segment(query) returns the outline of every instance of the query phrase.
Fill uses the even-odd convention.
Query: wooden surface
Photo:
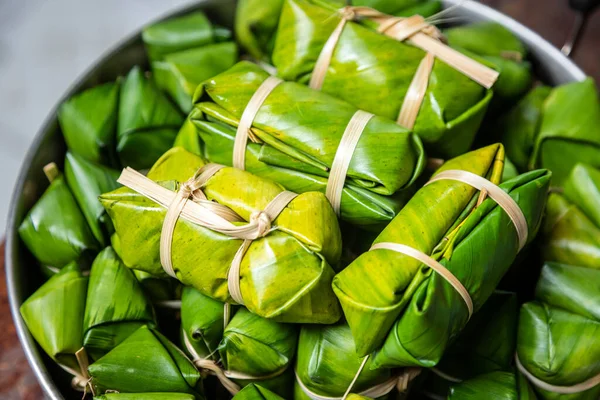
[[[0,324],[1,328],[0,333],[0,399],[6,400],[29,399],[40,399],[42,394],[31,371],[19,344],[9,309],[6,288],[4,264],[4,244],[0,248]],[[560,48],[566,39],[573,23],[574,15],[567,6],[567,0],[481,0],[481,2],[497,9],[530,27],[556,46]],[[579,47],[573,55],[574,60],[588,74],[600,82],[600,12],[596,12],[592,17],[583,33],[581,42]]]

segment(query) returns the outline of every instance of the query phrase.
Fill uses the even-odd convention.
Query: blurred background
[[[29,144],[48,113],[72,82],[118,41],[169,10],[189,4],[194,0],[105,0],[101,1],[85,0],[0,0],[0,188],[0,238],[4,232],[10,199],[18,171]],[[558,47],[562,46],[573,24],[574,14],[569,8],[567,0],[481,0],[481,2],[498,9],[524,23]],[[579,48],[574,55],[575,61],[590,75],[600,78],[600,13],[596,13],[590,20],[583,34]]]
[[[168,11],[195,2],[188,0],[0,0],[0,188],[0,290],[0,324],[2,331],[0,338],[0,399],[40,399],[41,393],[18,342],[8,308],[4,276],[2,239],[11,195],[22,160],[36,132],[56,102],[74,81],[104,53],[123,38]],[[497,9],[523,23],[560,48],[567,38],[575,17],[566,0],[481,0],[481,2]],[[585,72],[600,82],[600,12],[595,12],[584,31],[578,48],[572,56]]]

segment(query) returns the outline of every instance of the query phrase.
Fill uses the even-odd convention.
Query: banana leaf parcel
[[[517,322],[519,310],[516,293],[496,291],[472,318],[453,344],[448,349],[439,363],[432,371],[422,385],[423,392],[429,394],[433,393],[441,397],[447,396],[450,384],[475,378],[480,375],[498,371],[511,371],[516,345]]]
[[[76,263],[72,263],[63,268],[46,282],[20,306],[21,315],[31,334],[43,350],[55,361],[70,373],[76,376],[80,376],[82,372],[76,358],[75,353],[80,350],[83,344],[83,324],[88,278],[81,275],[81,271]]]
[[[88,370],[97,393],[104,393],[108,391],[116,391],[125,393],[164,392],[187,393],[201,399],[203,390],[199,372],[184,353],[159,332],[146,326],[142,326],[107,354],[89,366]]]
[[[362,356],[372,353],[385,343],[375,356],[375,366],[435,366],[440,359],[450,339],[460,332],[468,320],[468,311],[464,291],[468,291],[475,312],[487,300],[514,259],[519,249],[534,237],[538,229],[546,200],[550,172],[539,170],[502,183],[501,188],[511,196],[523,213],[520,231],[527,230],[528,235],[518,234],[507,213],[494,201],[488,199],[474,209],[476,190],[462,183],[444,180],[431,183],[420,190],[375,241],[374,246],[380,243],[394,243],[416,249],[436,259],[464,285],[463,296],[440,275],[423,266],[420,261],[388,249],[377,249],[364,253],[334,278],[333,286],[357,343],[357,353]],[[449,170],[460,170],[487,177],[493,183],[500,181],[502,174],[503,148],[499,145],[492,145],[445,162],[434,176]],[[492,253],[481,249],[496,249]]]
[[[171,148],[180,127],[184,120],[179,111],[156,86],[153,81],[147,78],[139,67],[134,67],[123,81],[120,95],[117,134],[117,152],[122,165],[138,169],[145,169],[151,167],[156,160],[166,151]]]
[[[235,34],[237,41],[251,56],[260,61],[269,62],[275,42],[275,36],[282,8],[285,0],[240,0],[237,5],[235,23]],[[340,8],[346,5],[371,7],[384,13],[402,16],[411,16],[417,14],[427,18],[441,10],[441,2],[434,0],[324,0]]]
[[[94,400],[196,400],[196,397],[190,394],[182,393],[107,393],[104,395],[94,397]]]
[[[326,191],[329,173],[343,134],[357,110],[350,104],[293,82],[283,82],[274,88],[263,103],[252,124],[252,133],[263,143],[250,143],[246,146],[245,167],[248,171],[282,184],[286,189],[299,193],[310,191]],[[352,155],[341,199],[341,218],[355,224],[364,225],[380,225],[391,220],[412,192],[411,187],[424,168],[425,157],[421,142],[418,137],[391,121],[380,117],[374,117],[368,122]],[[201,85],[195,96],[195,107],[179,135],[202,138],[203,154],[209,161],[232,166],[236,133],[241,116],[255,93],[270,76],[254,63],[240,62],[236,66]]]
[[[577,164],[572,170],[566,181],[563,193],[552,193],[549,198],[543,230],[542,245],[542,254],[545,261],[554,261],[598,269],[600,268],[600,215],[598,207],[600,203],[600,170],[584,164]]]
[[[340,318],[340,309],[330,285],[341,254],[341,236],[335,215],[324,195],[316,192],[306,192],[293,199],[274,222],[265,237],[252,241],[241,261],[239,286],[244,303],[253,312],[264,317],[290,322],[333,323]],[[199,290],[204,294],[222,302],[233,302],[229,288],[228,276],[230,267],[243,241],[231,237],[180,218],[174,229],[171,258],[175,275],[180,281]],[[166,276],[160,261],[160,243],[161,231],[166,212],[164,207],[125,187],[99,197],[112,220],[119,238],[122,259],[128,267],[149,272],[157,276]],[[228,208],[228,213],[236,213],[239,221],[250,221],[252,212],[261,210],[284,190],[281,186],[241,170],[225,167],[209,178],[201,189],[208,200]],[[193,176],[204,163],[200,158],[180,148],[175,148],[165,154],[148,174],[149,178],[171,184],[171,189]]]
[[[116,150],[116,135],[119,98],[119,82],[111,82],[94,87],[72,97],[61,105],[58,111],[58,120],[68,148],[71,152],[79,155],[92,162],[115,167],[119,165]]]
[[[78,259],[85,253],[93,252],[99,250],[99,245],[91,231],[84,215],[78,205],[76,199],[68,186],[64,176],[58,173],[55,165],[49,163],[50,168],[46,170],[51,181],[50,185],[28,213],[19,228],[19,234],[22,241],[41,264],[52,267],[61,268],[73,261]]]
[[[524,304],[521,309],[517,345],[517,352],[522,371],[527,376],[542,399],[596,400],[600,395],[600,319],[600,269],[554,263],[547,263],[543,268],[535,293],[535,301]]]
[[[536,400],[535,394],[524,378],[520,374],[516,374],[512,372],[496,371],[479,376],[453,385],[450,390],[448,400],[479,400],[483,399],[494,400]]]
[[[111,247],[107,247],[96,257],[91,269],[83,326],[84,330],[83,344],[91,358],[96,360],[100,358],[143,325],[155,325],[153,309],[136,278],[133,272],[124,265]]]
[[[231,32],[225,28],[214,26],[203,12],[199,11],[156,23],[145,28],[142,33],[142,38],[150,60],[154,61],[163,59],[166,55],[227,40],[231,38]]]
[[[342,322],[334,325],[322,326],[306,325],[302,327],[298,345],[298,352],[296,364],[296,379],[294,400],[342,398],[351,385],[354,378],[358,373],[358,378],[352,387],[353,391],[371,395],[375,393],[381,398],[396,390],[396,384],[398,380],[389,369],[381,369],[371,370],[369,360],[361,371],[362,358],[357,355],[354,350],[355,346],[351,331],[346,323]]]
[[[255,384],[250,384],[242,389],[242,390],[232,398],[235,400],[284,400],[283,398],[269,390],[259,385]]]
[[[595,82],[589,78],[584,81],[566,84],[552,89],[544,87],[535,89],[503,117],[499,121],[497,125],[507,146],[507,156],[522,170],[538,168],[547,168],[553,172],[553,186],[562,187],[573,166],[578,162],[590,164],[595,167],[600,167],[600,102]]]
[[[444,31],[449,45],[469,55],[474,55],[476,59],[481,59],[500,72],[498,79],[494,86],[494,97],[492,101],[492,107],[504,107],[519,99],[530,87],[533,79],[529,62],[524,60],[528,54],[524,45],[510,30],[500,24],[495,22],[481,22],[451,28]]]
[[[431,54],[410,44],[377,32],[372,20],[360,23],[348,21],[343,27],[331,57],[323,57],[325,45],[331,37],[336,37],[340,22],[360,14],[360,9],[340,14],[340,8],[319,0],[285,0],[283,7],[272,59],[280,78],[320,87],[314,82],[324,75],[320,90],[349,102],[358,108],[399,122],[421,137],[429,153],[436,157],[450,158],[466,152],[470,147],[492,97],[492,92]],[[417,82],[424,90],[422,100],[417,106],[414,118],[406,118],[404,104],[406,98],[409,105],[415,98],[406,95],[410,86],[416,86]],[[485,71],[486,87],[490,87],[497,76],[496,72],[477,63],[479,69]],[[436,28],[431,27],[427,31],[436,38]],[[327,67],[320,62],[325,59],[329,62]],[[452,57],[465,57],[458,52]],[[318,65],[318,73],[313,73]]]
[[[67,152],[65,159],[65,178],[97,242],[102,246],[106,245],[109,238],[113,231],[112,224],[105,211],[98,199],[101,194],[114,190],[120,185],[116,182],[119,174],[116,170],[91,162],[80,156],[74,153]]]
[[[291,391],[292,375],[290,365],[295,353],[298,333],[294,325],[280,323],[262,318],[249,312],[244,308],[239,309],[231,319],[228,315],[234,311],[226,308],[224,303],[211,299],[193,288],[185,287],[182,298],[182,341],[193,362],[200,370],[217,376],[224,387],[233,395],[242,388],[254,382],[287,398]]]

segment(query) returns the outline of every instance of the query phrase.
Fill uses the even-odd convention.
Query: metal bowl
[[[27,212],[42,194],[48,184],[42,172],[42,167],[52,161],[60,164],[64,159],[66,148],[58,126],[56,106],[48,116],[36,136],[23,162],[12,198],[6,235],[6,260],[8,293],[12,314],[19,338],[31,366],[45,394],[53,400],[78,399],[82,396],[70,389],[70,378],[41,351],[26,327],[19,313],[19,308],[23,301],[39,287],[43,279],[36,262],[19,240],[17,229]],[[546,82],[556,85],[585,78],[585,74],[557,49],[538,35],[514,20],[486,6],[473,2],[467,2],[453,12],[466,22],[495,21],[504,25],[521,38],[530,50],[536,73]],[[74,84],[58,102],[57,106],[74,94],[101,83],[114,80],[117,76],[126,74],[135,64],[148,67],[141,37],[141,32],[137,32],[98,60],[89,70],[76,80]],[[204,10],[212,20],[224,26],[232,27],[235,4],[235,0],[200,0],[196,5],[165,15],[164,19],[196,10]],[[443,0],[446,6],[456,5],[462,0]]]

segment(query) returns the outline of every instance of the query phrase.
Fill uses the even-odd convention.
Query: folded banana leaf
[[[152,63],[153,78],[159,88],[170,95],[184,113],[189,113],[192,108],[192,97],[197,86],[202,82],[228,69],[236,63],[238,56],[237,45],[233,42],[224,42],[190,49],[166,55],[163,59]]]
[[[135,67],[129,72],[122,85],[119,106],[117,137],[117,151],[122,165],[138,169],[148,168],[167,150],[172,146],[178,131],[184,119],[177,108],[169,100],[156,86],[153,81],[145,77],[143,72],[139,67]]]
[[[349,121],[357,110],[354,106],[293,82],[284,82],[274,89],[264,103],[254,121],[252,131],[264,144],[248,144],[246,154],[246,170],[273,180],[290,190],[300,193],[316,190],[325,192],[328,174],[342,136]],[[382,224],[390,220],[403,204],[402,200],[407,194],[398,193],[399,197],[388,197],[411,186],[424,168],[425,157],[421,142],[418,137],[391,121],[375,116],[366,126],[350,163],[341,206],[341,217],[350,222],[362,225]],[[252,96],[269,75],[254,63],[240,62],[236,66],[201,85],[195,95],[195,107],[179,135],[193,135],[197,132],[203,142],[204,156],[212,162],[231,165],[235,133],[241,115]]]
[[[547,168],[553,172],[553,186],[562,187],[573,166],[579,162],[589,164],[594,167],[600,167],[600,102],[595,82],[589,78],[584,81],[566,84],[552,89],[538,89],[525,98],[498,123],[499,130],[504,133],[503,141],[507,143],[507,154],[519,168],[523,168],[524,161],[527,160],[526,169]]]
[[[525,60],[527,52],[523,43],[509,30],[501,24],[494,22],[481,22],[451,28],[444,31],[446,37],[450,46],[463,51],[468,55],[477,55],[486,63],[501,73],[494,87],[494,93],[493,106],[500,107],[509,105],[520,97],[528,90],[532,83],[531,64]]]
[[[98,197],[102,194],[116,189],[119,185],[116,181],[119,175],[118,171],[89,161],[75,153],[67,152],[65,159],[65,175],[66,181],[72,192],[96,240],[101,246],[105,246],[110,236],[114,231],[112,224],[100,202],[98,201]]]
[[[91,269],[83,326],[84,330],[84,346],[91,358],[97,360],[120,343],[143,325],[155,326],[155,319],[153,309],[136,278],[133,272],[124,265],[111,247],[106,247],[96,258]]]
[[[418,271],[404,297],[406,303],[405,308],[389,334],[383,346],[375,355],[375,366],[401,366],[410,365],[430,367],[437,364],[451,339],[463,329],[467,321],[467,309],[457,291],[439,275],[426,268]],[[515,259],[518,252],[518,239],[514,225],[504,210],[491,199],[487,199],[466,218],[433,253],[433,257],[450,270],[469,292],[475,313],[485,303]],[[548,170],[533,170],[503,183],[499,186],[510,195],[522,211],[528,226],[527,244],[531,242],[536,235],[542,220],[551,174]],[[376,241],[385,240],[385,231]],[[422,219],[426,223],[432,223],[427,219]],[[386,256],[399,257],[391,254]]]
[[[389,254],[386,260],[383,253],[379,252],[365,252],[353,263],[334,278],[333,287],[340,301],[356,342],[358,355],[365,355],[370,353],[381,345],[387,333],[401,312],[405,302],[402,295],[418,272],[420,263],[399,254]],[[430,184],[419,191],[377,239],[393,241],[400,240],[395,236],[404,236],[405,243],[429,253],[453,226],[457,220],[473,203],[476,191],[463,184],[447,181]],[[502,145],[496,144],[466,154],[446,162],[440,170],[451,169],[463,169],[484,177],[497,184],[502,176],[504,153]],[[397,265],[389,265],[387,259],[401,261],[407,273],[400,273]],[[422,220],[428,223],[422,229],[418,222]],[[372,273],[379,270],[377,277]]]
[[[191,287],[187,286],[183,288],[181,300],[181,316],[182,334],[186,335],[187,339],[199,357],[218,360],[217,348],[223,336],[224,328],[224,303],[213,299],[204,295],[199,291]]]
[[[344,321],[335,325],[325,326],[306,325],[302,327],[298,345],[298,354],[296,364],[296,379],[294,400],[312,399],[311,395],[327,398],[342,398],[359,370],[363,360],[354,352],[355,344],[350,329]],[[352,391],[361,392],[389,380],[392,376],[392,371],[388,369],[382,369],[370,370],[372,362],[368,361],[354,385]]]
[[[162,302],[167,302],[172,300],[176,300],[180,297],[181,291],[181,286],[180,282],[169,277],[167,278],[155,276],[147,272],[138,270],[132,270],[136,278],[146,294],[154,304],[160,304]]]
[[[529,373],[546,383],[556,386],[574,386],[600,374],[600,343],[597,339],[600,335],[600,269],[554,263],[547,263],[543,268],[535,293],[535,301],[524,304],[521,309],[517,345],[517,351],[520,362]],[[563,395],[536,388],[542,399],[592,400],[600,397],[600,384],[590,389],[576,394]]]
[[[346,399],[349,400],[373,400],[369,397],[364,396],[360,395],[354,394],[349,394]]]
[[[345,26],[338,42],[322,86],[322,91],[349,102],[358,108],[393,120],[397,119],[409,86],[425,54],[423,50],[378,33],[372,28],[350,21]],[[436,58],[426,92],[413,131],[420,136],[431,155],[438,157],[449,158],[466,152],[470,148],[493,93]],[[318,0],[286,0],[283,7],[272,58],[279,75],[283,79],[308,83],[317,60],[326,42],[340,21],[339,8]]]
[[[116,391],[124,393],[161,392],[186,393],[191,394],[199,398],[204,398],[201,394],[203,390],[200,374],[184,353],[159,332],[146,326],[142,326],[107,354],[88,367],[96,393],[103,393],[107,391]]]
[[[196,400],[196,397],[192,395],[183,393],[107,393],[104,395],[94,397],[94,400]]]
[[[572,202],[579,207],[592,222],[598,227],[600,227],[600,169],[594,168],[586,164],[579,163],[574,166],[565,182],[564,191],[564,195]]]
[[[241,263],[240,282],[241,291],[247,307],[253,312],[266,318],[276,318],[281,321],[292,322],[333,323],[340,318],[340,309],[330,285],[341,253],[341,236],[335,215],[324,195],[316,192],[307,192],[295,198],[272,224],[277,228],[264,237],[252,242]],[[175,271],[180,281],[219,301],[232,302],[228,289],[227,278],[229,267],[242,242],[180,219],[174,231],[172,258]],[[165,276],[159,258],[159,241],[166,210],[152,201],[124,187],[99,197],[112,220],[119,238],[122,259],[128,267],[149,272],[157,276]],[[225,167],[208,180],[203,190],[208,199],[229,207],[247,221],[254,210],[262,210],[282,190],[281,186],[243,171]],[[171,181],[171,185],[188,180],[204,163],[200,158],[180,148],[176,148],[166,153],[149,172],[148,177],[157,181]]]
[[[76,371],[81,370],[74,354],[83,346],[83,322],[88,278],[83,276],[77,264],[71,263],[63,268],[46,282],[20,306],[20,313],[31,334],[43,350],[55,361],[61,365]]]
[[[100,248],[73,194],[69,188],[63,175],[59,175],[51,181],[50,185],[28,213],[18,229],[20,237],[31,252],[42,265],[60,268],[71,262],[80,258],[83,253],[94,252]]]
[[[250,384],[242,389],[242,390],[232,398],[235,400],[284,400],[283,398],[269,390],[259,385],[255,384]]]
[[[68,148],[71,152],[79,155],[93,162],[114,167],[119,166],[116,150],[116,134],[119,97],[119,82],[112,82],[94,87],[72,97],[61,105],[58,111],[58,120]]]
[[[454,384],[451,389],[447,400],[479,400],[483,399],[494,400],[536,400],[536,395],[523,377],[512,372],[497,371],[476,377],[460,383]]]
[[[592,268],[600,269],[600,229],[576,206],[559,193],[551,193],[549,197],[542,232],[542,255],[544,260],[560,262]]]
[[[231,33],[228,29],[213,26],[207,17],[203,12],[198,11],[181,16],[156,23],[145,28],[142,33],[142,37],[146,50],[151,61],[161,60],[168,54],[203,46],[231,38]]]
[[[293,383],[293,375],[291,364],[295,354],[298,341],[298,330],[296,325],[280,323],[260,317],[251,313],[246,308],[240,308],[233,317],[223,332],[223,337],[218,347],[220,362],[225,370],[235,373],[230,378],[243,387],[252,383],[257,383],[266,388],[285,398],[290,398]],[[257,377],[249,380],[248,376]]]
[[[275,36],[282,8],[285,0],[240,0],[237,5],[235,23],[235,31],[237,42],[253,57],[258,60],[269,62],[275,42]],[[426,17],[433,15],[441,10],[441,3],[435,0],[326,0],[326,2],[341,8],[347,5],[372,7],[386,14],[402,16],[409,16],[417,14]]]

